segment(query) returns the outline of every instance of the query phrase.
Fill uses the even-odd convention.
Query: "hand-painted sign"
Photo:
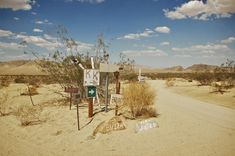
[[[113,105],[118,104],[120,104],[118,105],[122,104],[123,99],[123,95],[117,94],[111,94],[110,103],[110,105],[115,104]]]
[[[64,92],[71,93],[78,93],[79,89],[77,88],[69,87],[65,87],[65,88]]]
[[[99,85],[100,78],[100,74],[98,70],[92,69],[87,69],[85,70],[84,71],[84,86],[95,86]]]

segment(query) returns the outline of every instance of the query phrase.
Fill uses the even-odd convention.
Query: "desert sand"
[[[193,97],[189,97],[182,94],[178,94],[166,87],[164,81],[160,80],[148,81],[156,91],[157,97],[155,104],[160,115],[156,118],[150,119],[156,121],[160,127],[150,129],[139,133],[135,133],[136,120],[126,120],[127,129],[119,131],[115,131],[108,134],[97,134],[95,138],[91,137],[93,131],[99,123],[114,116],[114,110],[107,113],[103,112],[96,113],[93,120],[87,117],[87,108],[85,104],[79,106],[81,131],[77,131],[76,110],[74,105],[70,111],[68,106],[63,106],[45,107],[42,113],[42,117],[46,118],[46,121],[37,125],[25,126],[21,126],[20,121],[13,115],[0,117],[0,156],[35,156],[39,155],[52,156],[83,156],[87,155],[92,156],[96,156],[100,155],[105,156],[157,156],[167,156],[171,155],[178,156],[186,156],[190,155],[197,156],[206,156],[210,155],[217,156],[230,156],[235,155],[235,110],[222,106],[216,105],[212,102],[204,102]],[[19,96],[19,91],[24,85],[11,84],[11,86],[0,90],[9,94],[10,98],[7,102],[13,109],[21,104],[31,104],[28,96]],[[55,99],[59,99],[59,95],[54,93],[55,90],[61,91],[58,86],[54,85],[44,86],[39,88],[39,95],[32,96],[36,104],[48,101]],[[99,106],[95,106],[95,111],[99,112]],[[92,120],[90,124],[86,124]],[[51,88],[54,90],[47,90]]]

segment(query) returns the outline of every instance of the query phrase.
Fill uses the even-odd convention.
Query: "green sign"
[[[96,97],[96,86],[88,86],[87,89],[87,97],[90,98]]]

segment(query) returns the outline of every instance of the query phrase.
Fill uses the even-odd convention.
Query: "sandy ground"
[[[218,92],[213,92],[213,87],[209,86],[199,86],[199,83],[195,81],[191,82],[186,81],[188,80],[181,79],[177,79],[173,82],[175,82],[174,86],[170,87],[171,91],[173,91],[178,94],[190,97],[197,99],[201,101],[207,102],[230,108],[235,109],[235,88],[229,89],[227,90],[222,94]]]
[[[205,102],[195,99],[174,93],[169,89],[165,87],[164,81],[148,81],[156,90],[157,94],[156,105],[160,116],[154,120],[158,123],[159,127],[147,130],[139,133],[135,133],[135,124],[139,121],[127,121],[128,128],[125,130],[113,132],[109,134],[99,135],[93,140],[90,136],[98,124],[103,121],[109,119],[115,115],[113,111],[97,113],[92,121],[89,125],[85,126],[90,119],[87,116],[87,107],[80,106],[81,124],[82,130],[77,132],[76,117],[76,107],[71,110],[67,107],[45,107],[42,115],[47,116],[47,121],[42,124],[24,127],[21,126],[19,120],[13,115],[0,117],[0,156],[24,156],[31,155],[35,156],[39,155],[56,156],[72,156],[76,155],[80,156],[87,155],[91,156],[95,155],[110,156],[154,156],[158,155],[163,156],[167,156],[171,155],[178,156],[186,156],[190,155],[199,156],[230,156],[235,155],[235,110]],[[40,102],[40,100],[56,96],[52,94],[49,97],[49,91],[41,90],[43,95],[34,96],[35,102]],[[16,96],[9,101],[12,105],[16,102],[21,103],[21,97]],[[14,87],[17,88],[16,86],[11,86],[8,91],[14,92]]]

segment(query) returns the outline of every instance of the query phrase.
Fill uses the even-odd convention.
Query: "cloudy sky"
[[[29,53],[24,53],[25,48],[32,49],[44,56],[48,55],[60,47],[61,43],[56,38],[56,26],[61,25],[68,29],[69,36],[76,40],[79,52],[84,53],[89,52],[94,56],[94,47],[98,35],[102,33],[109,46],[109,50],[111,57],[111,63],[118,60],[119,53],[123,53],[136,60],[137,64],[158,67],[167,67],[176,65],[189,66],[196,63],[215,64],[220,64],[226,61],[227,58],[235,60],[235,0],[153,0],[0,0],[0,61],[33,58]],[[25,41],[29,44],[26,45],[19,44]]]

